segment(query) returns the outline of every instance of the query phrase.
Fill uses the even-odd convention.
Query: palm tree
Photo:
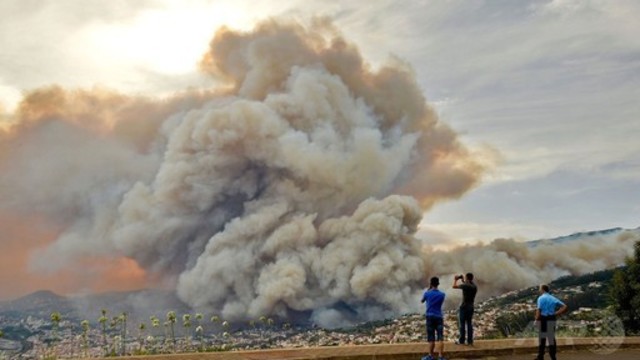
[[[5,351],[1,351],[0,354],[0,359],[5,359],[4,352]],[[2,330],[0,330],[0,339],[4,337],[4,334]]]
[[[50,318],[52,323],[52,327],[54,348],[54,357],[56,357],[55,352],[56,354],[55,343],[57,342],[58,338],[59,323],[61,322],[62,317],[60,313],[56,311],[55,311],[51,313]]]
[[[88,339],[89,325],[89,321],[87,320],[83,320],[82,322],[81,320],[82,334],[84,353],[84,357],[88,357]]]
[[[157,329],[160,325],[160,321],[156,316],[152,315],[153,316],[150,316],[151,325],[152,327]],[[153,342],[154,353],[155,353],[156,343],[155,338],[154,338],[150,335],[148,336],[152,337],[154,341]],[[156,334],[158,333],[156,332],[155,332]]]
[[[121,342],[121,336],[116,332],[117,326],[121,320],[120,316],[114,316],[111,320],[109,325],[111,333],[112,333],[113,337],[113,347],[110,351],[111,355],[115,356],[118,354],[118,350]]]
[[[160,320],[155,316],[151,316],[150,319],[152,327],[157,328],[160,326]]]
[[[138,327],[139,331],[139,353],[142,353],[143,348],[144,334],[146,327],[145,323],[140,323]]]
[[[200,326],[202,325],[203,315],[202,313],[197,313],[195,314],[196,326]]]
[[[189,350],[191,346],[191,335],[190,331],[191,325],[191,315],[189,314],[184,314],[183,317],[183,326],[185,329],[185,335],[187,342],[187,349]]]
[[[61,320],[61,314],[58,312],[52,312],[50,316],[51,321],[53,326],[52,329],[55,331],[57,331]]]
[[[219,316],[215,315],[212,315],[210,319],[211,323],[216,324],[215,326],[214,324],[214,329],[213,331],[214,333],[217,332],[217,324],[220,323],[220,319]]]
[[[267,318],[266,316],[260,316],[258,319],[259,323],[261,324],[259,327],[260,334],[264,332],[266,328]]]
[[[170,327],[171,335],[173,346],[173,351],[175,354],[176,350],[176,341],[175,336],[174,325],[176,321],[176,315],[175,311],[169,311],[166,316],[167,322],[168,322]]]
[[[101,327],[103,339],[104,355],[108,355],[108,349],[106,333],[107,331],[106,324],[108,320],[107,316],[106,318],[107,310],[102,308],[101,312],[101,316],[98,320],[101,325]]]
[[[152,335],[148,335],[146,339],[146,343],[149,344],[148,349],[149,353],[154,354],[156,353],[155,339]]]
[[[126,352],[126,346],[127,340],[126,336],[127,328],[127,320],[128,316],[126,312],[124,312],[119,316],[119,320],[122,324],[122,331],[121,329],[122,337],[122,351],[121,355],[125,356]]]
[[[200,349],[199,349],[201,352],[204,351],[203,331],[203,327],[200,325],[198,325],[195,330],[196,334],[200,343]]]

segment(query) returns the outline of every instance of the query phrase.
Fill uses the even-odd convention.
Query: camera
[[[465,277],[462,275],[457,275],[456,274],[455,279],[462,279]]]

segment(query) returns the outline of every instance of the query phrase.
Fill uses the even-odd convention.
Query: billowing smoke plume
[[[172,282],[182,300],[199,309],[218,312],[229,320],[271,315],[307,314],[321,324],[338,324],[348,314],[355,321],[415,310],[424,276],[474,270],[496,289],[527,285],[539,279],[526,274],[531,269],[542,271],[541,277],[599,267],[580,266],[590,259],[578,252],[568,252],[579,259],[572,262],[562,252],[550,251],[551,263],[542,250],[529,250],[515,243],[498,241],[487,247],[465,248],[452,253],[426,252],[414,235],[423,213],[438,201],[459,197],[476,184],[484,170],[482,161],[460,144],[455,133],[438,119],[425,100],[408,65],[396,59],[378,69],[370,68],[353,45],[345,41],[331,24],[318,20],[312,26],[270,21],[247,33],[219,30],[202,61],[203,71],[227,82],[228,87],[205,93],[186,92],[164,101],[128,97],[103,90],[69,91],[54,87],[33,92],[24,98],[11,127],[0,131],[0,217],[3,211],[41,217],[63,229],[50,246],[35,253],[33,267],[47,270],[65,269],[79,259],[130,257],[149,274]],[[508,265],[515,269],[510,279],[493,278],[505,273]],[[621,250],[604,263],[620,262],[625,252]]]
[[[445,289],[449,289],[455,274],[473,273],[480,288],[479,297],[485,298],[506,292],[546,283],[563,276],[585,274],[621,265],[625,259],[633,254],[633,244],[640,240],[640,228],[632,230],[621,230],[592,234],[579,234],[572,238],[567,238],[559,242],[547,241],[528,243],[518,242],[511,239],[497,239],[487,245],[471,245],[457,248],[451,251],[424,251],[429,254],[425,273],[445,277]],[[461,297],[460,291],[448,291],[452,297],[457,299]],[[449,305],[456,305],[456,301],[452,301]]]
[[[327,23],[310,28],[269,22],[247,35],[223,30],[216,35],[202,64],[205,70],[231,81],[235,95],[193,110],[174,123],[163,160],[155,179],[149,184],[139,183],[124,196],[113,238],[116,247],[151,270],[180,274],[176,288],[181,298],[199,308],[220,309],[224,317],[233,318],[311,311],[320,319],[337,304],[345,304],[364,318],[399,312],[415,303],[415,289],[419,289],[423,266],[419,245],[411,235],[416,231],[422,211],[416,199],[386,194],[409,190],[426,208],[439,199],[460,195],[475,183],[481,169],[458,143],[453,132],[435,119],[406,65],[395,63],[375,72],[369,69],[353,46],[346,43]]]

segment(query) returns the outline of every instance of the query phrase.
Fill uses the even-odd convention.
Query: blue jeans
[[[474,309],[473,305],[462,305],[459,310],[459,343],[464,345],[465,341],[469,344],[473,344],[473,331],[472,318],[474,313]]]

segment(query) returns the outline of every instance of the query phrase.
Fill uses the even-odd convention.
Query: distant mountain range
[[[533,240],[526,243],[533,247],[546,243],[553,243],[557,244],[566,243],[579,240],[588,240],[594,238],[605,236],[616,236],[624,231],[631,230],[640,231],[640,227],[635,229],[626,229],[618,227],[614,228],[602,230],[584,232],[578,232],[570,235],[564,236],[549,239],[545,239]]]
[[[96,323],[101,314],[101,310],[105,308],[108,312],[107,316],[114,316],[125,312],[131,316],[131,320],[142,319],[148,320],[151,314],[163,319],[166,311],[173,310],[179,313],[188,313],[191,309],[176,297],[175,292],[164,290],[142,290],[126,292],[112,292],[79,296],[62,296],[47,290],[41,290],[12,301],[5,302],[0,304],[0,315],[8,318],[21,319],[29,317],[48,319],[52,311],[58,311],[68,320],[75,320],[86,319]]]
[[[72,303],[67,297],[59,295],[47,290],[40,290],[12,301],[5,302],[0,305],[0,313],[8,317],[24,317],[28,316],[41,317],[48,317],[52,311],[57,311],[63,313],[70,313],[74,311]]]

